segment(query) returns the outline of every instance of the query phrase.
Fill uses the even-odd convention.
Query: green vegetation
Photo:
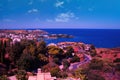
[[[62,63],[63,61],[63,71],[67,71],[68,67],[69,69],[70,63],[65,59],[63,59]]]
[[[62,49],[58,48],[60,47],[54,46],[48,46],[48,54],[54,57],[54,56],[59,55],[63,53]]]
[[[90,49],[91,47],[90,54],[92,57],[93,57],[97,55],[96,52],[95,47],[96,46],[92,45],[91,45]]]
[[[22,70],[20,70],[18,71],[16,76],[18,80],[28,80],[26,76],[26,71]]]
[[[118,71],[120,71],[120,64],[116,64],[115,66],[115,70]]]
[[[54,76],[59,77],[60,73],[60,71],[59,67],[54,67],[52,68],[51,68],[50,72],[52,76]]]
[[[75,70],[74,76],[77,78],[81,78],[79,79],[84,80],[86,79],[87,71],[88,73],[87,69],[81,68],[77,68],[79,69]]]
[[[74,51],[72,47],[71,46],[67,46],[69,47],[66,47],[66,53],[64,54],[66,58],[73,57],[72,53],[74,53]]]
[[[76,56],[78,55],[76,53],[73,57],[74,49],[70,46],[66,47],[63,49],[62,49],[57,46],[52,46],[54,45],[48,46],[45,45],[47,44],[43,41],[38,42],[31,40],[22,40],[21,42],[17,42],[13,44],[10,44],[10,40],[4,42],[0,40],[0,80],[7,80],[7,76],[9,76],[16,75],[17,79],[20,80],[27,80],[27,72],[33,72],[40,68],[42,69],[42,72],[50,72],[52,76],[56,76],[58,78],[65,78],[71,75],[76,78],[80,78],[82,80],[105,80],[104,75],[101,75],[100,72],[103,73],[111,73],[115,76],[115,72],[120,71],[120,58],[117,58],[112,62],[104,60],[101,58],[95,58],[96,54],[97,56],[95,48],[93,45],[91,46],[89,51],[85,51],[87,52],[84,54],[88,54],[93,57],[94,57],[89,63],[85,64],[84,63],[85,67],[79,68],[73,71],[69,70],[70,63],[71,64],[76,62],[80,62],[80,57]],[[63,67],[61,70],[59,67],[61,64]],[[84,45],[82,45],[83,49],[85,48]],[[82,64],[81,66],[83,66]]]
[[[0,75],[0,80],[8,80],[7,75],[2,75],[1,77]]]
[[[114,61],[114,63],[120,63],[120,58],[116,58]]]
[[[76,55],[74,56],[73,57],[70,61],[72,63],[76,62],[80,62],[80,58]]]
[[[103,61],[98,59],[94,59],[90,61],[92,62],[89,64],[89,68],[95,70],[102,70],[103,66]]]
[[[35,58],[29,54],[22,54],[19,60],[18,61],[18,69],[23,70],[30,71],[35,69],[36,68],[35,64],[36,66],[35,62]],[[33,64],[34,64],[34,65],[33,66]]]
[[[105,80],[105,78],[98,74],[97,74],[90,72],[89,72],[85,80]]]

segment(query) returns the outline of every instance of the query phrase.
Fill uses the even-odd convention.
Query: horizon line
[[[31,29],[35,30],[40,29],[100,29],[98,30],[102,29],[101,30],[103,29],[106,30],[104,29],[108,30],[112,30],[110,29],[116,30],[120,30],[120,28],[116,29],[118,28],[0,28],[0,30],[27,30]]]

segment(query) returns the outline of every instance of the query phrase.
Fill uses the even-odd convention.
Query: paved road
[[[88,62],[91,60],[91,56],[84,54],[85,58],[84,61],[74,63],[70,65],[69,70],[73,70],[79,68],[79,66]],[[64,68],[63,67],[63,65],[59,66],[60,69]]]
[[[89,55],[84,54],[85,58],[84,61],[79,62],[71,64],[69,68],[69,70],[73,70],[79,68],[79,66],[88,62],[92,59],[91,58]]]

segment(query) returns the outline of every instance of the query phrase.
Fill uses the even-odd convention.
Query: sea
[[[73,38],[63,38],[53,39],[49,39],[45,40],[47,44],[51,43],[55,43],[68,41],[75,42],[82,42],[86,44],[93,44],[95,47],[100,48],[113,48],[120,47],[120,29],[41,29],[44,30],[51,34],[67,34],[72,35],[75,37]]]

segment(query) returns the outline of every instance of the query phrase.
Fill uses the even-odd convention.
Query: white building
[[[50,72],[46,73],[42,73],[40,68],[39,70],[38,68],[38,71],[37,76],[29,76],[28,80],[55,80],[57,78],[55,77],[51,77],[51,76]]]
[[[13,41],[13,43],[18,42],[22,41],[21,40],[20,38],[14,38]]]
[[[9,80],[17,80],[16,75],[8,77]]]

